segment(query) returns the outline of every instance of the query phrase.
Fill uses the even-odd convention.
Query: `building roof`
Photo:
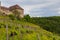
[[[17,5],[14,5],[8,8],[11,10],[15,9],[19,9],[24,10],[24,9],[20,7],[20,6],[16,4]]]
[[[4,10],[9,10],[9,8],[2,6],[0,6],[1,9]]]

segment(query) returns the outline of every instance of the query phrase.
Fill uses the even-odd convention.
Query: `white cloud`
[[[60,8],[56,9],[58,10],[57,13],[60,14]]]
[[[2,1],[2,5],[7,6],[11,5],[18,4],[24,8],[25,10],[25,14],[30,14],[31,13],[32,14],[30,11],[34,11],[31,9],[35,9],[36,11],[36,8],[47,8],[48,9],[49,7],[49,13],[52,11],[57,13],[55,14],[60,14],[60,7],[59,9],[60,5],[60,0],[1,0],[0,1]],[[38,11],[38,10],[37,9],[37,11]],[[47,11],[48,11],[48,10],[47,9]],[[51,10],[51,11],[50,12],[50,10]],[[33,14],[33,15],[34,15],[35,14]],[[40,16],[41,16],[41,15],[40,14]]]
[[[60,11],[58,11],[58,14],[60,14]]]
[[[54,3],[44,3],[46,4],[42,4],[30,5],[26,5],[22,7],[25,9],[25,13],[29,13],[30,15],[30,11],[33,9],[38,8],[43,8],[48,6]]]

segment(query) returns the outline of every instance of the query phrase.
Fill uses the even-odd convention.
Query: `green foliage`
[[[55,34],[53,36],[53,33],[45,30],[39,27],[42,27],[37,25],[36,25],[28,22],[27,23],[25,19],[25,21],[21,21],[14,19],[13,21],[10,17],[6,16],[0,16],[0,28],[1,26],[0,31],[0,40],[6,40],[6,24],[8,27],[8,36],[9,40],[39,40],[37,39],[44,40],[60,40],[60,36]],[[31,19],[31,20],[30,22],[32,21],[32,19],[33,18],[28,18]],[[34,22],[35,22],[35,21],[34,20]]]
[[[9,14],[11,15],[8,15],[12,21],[13,20],[16,18],[13,14]]]
[[[20,17],[20,12],[16,9],[15,8],[13,12],[15,16],[15,17],[19,19]]]
[[[28,22],[30,22],[36,24],[40,26],[44,29],[46,29],[46,30],[51,32],[60,34],[60,16],[55,16],[53,17],[34,17],[30,18]],[[26,19],[25,21],[27,21]]]
[[[24,20],[29,21],[30,21],[30,16],[29,15],[25,15],[24,18]]]

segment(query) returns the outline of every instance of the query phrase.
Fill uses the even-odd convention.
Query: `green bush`
[[[9,16],[11,20],[15,20],[16,18],[13,14],[9,14],[11,15],[7,15]]]

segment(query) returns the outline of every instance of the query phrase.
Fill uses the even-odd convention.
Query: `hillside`
[[[33,17],[33,18],[29,18],[27,19],[27,18],[25,18],[26,20],[24,20],[35,24],[41,26],[42,28],[46,30],[52,32],[56,34],[56,33],[60,35],[60,16],[53,16],[53,17]],[[28,20],[29,19],[29,20]]]
[[[58,34],[53,34],[53,33],[45,30],[41,28],[42,27],[28,22],[17,20],[16,19],[12,20],[9,16],[4,16],[0,15],[0,40],[6,40],[7,37],[5,36],[8,35],[8,39],[11,40],[60,40],[60,36],[56,35]],[[8,26],[8,30],[7,28]],[[13,18],[13,17],[12,16],[12,18]]]

